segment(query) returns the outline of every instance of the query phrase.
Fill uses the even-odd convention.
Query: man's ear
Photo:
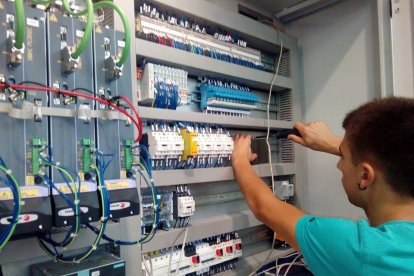
[[[360,187],[361,189],[365,189],[372,185],[375,179],[376,175],[376,173],[374,167],[368,162],[363,162],[359,165],[358,166],[358,170]]]

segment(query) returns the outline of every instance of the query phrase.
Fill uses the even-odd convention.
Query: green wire
[[[9,170],[2,166],[0,166],[0,170],[1,170],[11,178],[15,185],[17,189],[18,197],[18,203],[19,201],[18,207],[17,218],[19,218],[21,210],[20,201],[21,203],[21,194],[20,187],[15,177],[11,174],[10,170]],[[17,224],[17,222],[13,222],[13,226],[12,226],[11,230],[4,241],[0,246],[0,250],[2,250],[5,245],[6,245],[13,233]]]
[[[80,204],[79,203],[76,187],[77,188],[75,182],[76,183],[69,172],[66,170],[60,167],[48,162],[46,162],[44,163],[60,171],[66,175],[69,179],[73,186],[76,192],[74,192],[75,202],[75,206]],[[66,247],[70,245],[75,239],[79,231],[80,225],[80,220],[78,212],[78,207],[76,207],[75,210],[75,231],[74,235],[69,244],[66,245]]]
[[[130,29],[127,18],[123,11],[119,8],[119,6],[109,1],[102,1],[94,4],[94,9],[100,9],[98,8],[108,7],[112,8],[117,12],[121,19],[124,27],[125,41],[125,46],[123,50],[122,54],[119,60],[116,65],[120,67],[125,63],[129,54],[130,48],[131,38],[130,33]]]
[[[87,14],[87,20],[85,28],[84,34],[79,44],[76,49],[71,55],[72,59],[77,59],[85,49],[91,37],[92,33],[94,14],[93,9],[94,11],[92,0],[85,0],[86,4],[86,9],[77,13],[73,12],[67,2],[67,0],[63,0],[62,2],[65,9],[70,15],[75,16],[79,16],[85,14]]]
[[[15,41],[14,45],[17,49],[21,49],[23,48],[25,29],[25,18],[24,1],[22,0],[15,0],[15,7],[16,13],[15,20],[16,24]]]
[[[36,5],[44,5],[55,4],[53,3],[57,0],[32,0],[32,3]]]

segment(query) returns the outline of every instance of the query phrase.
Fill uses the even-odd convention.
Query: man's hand
[[[313,122],[306,125],[300,122],[296,122],[294,126],[300,133],[302,137],[299,137],[295,135],[289,135],[288,138],[299,144],[314,150],[334,154],[340,156],[339,147],[342,141],[342,138],[334,134],[325,123],[321,122]]]
[[[233,166],[237,160],[245,160],[247,159],[250,162],[254,161],[257,157],[257,154],[251,152],[251,136],[249,135],[237,134],[234,138],[234,147],[233,152],[231,158]]]

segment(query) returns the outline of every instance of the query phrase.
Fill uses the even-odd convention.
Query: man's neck
[[[371,225],[375,227],[390,221],[401,220],[414,222],[414,198],[410,197],[402,197],[393,192],[389,191],[388,192],[382,193],[377,197],[373,197],[369,205],[364,209],[367,216]]]

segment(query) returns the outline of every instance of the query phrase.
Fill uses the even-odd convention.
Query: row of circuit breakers
[[[0,1],[0,111],[0,147],[1,167],[5,176],[0,179],[4,184],[12,175],[21,188],[20,216],[13,219],[14,210],[13,189],[6,187],[0,187],[0,232],[4,233],[11,224],[16,224],[13,236],[42,235],[54,227],[66,227],[73,224],[78,215],[82,224],[97,221],[120,218],[139,214],[140,209],[136,182],[132,164],[134,129],[130,121],[111,109],[112,105],[120,105],[115,98],[132,98],[131,80],[122,74],[131,70],[129,58],[118,67],[117,60],[126,47],[125,34],[112,29],[93,24],[89,41],[82,40],[86,34],[86,17],[70,17],[55,6],[24,5],[24,25],[18,22],[17,2]],[[102,204],[99,181],[103,182],[103,176],[110,202],[106,215],[102,214]],[[17,49],[14,45],[19,27],[24,31],[23,49]],[[84,49],[76,60],[71,55],[76,47],[85,42]],[[69,207],[68,200],[79,205],[79,214]],[[74,191],[73,182],[78,182],[79,198]],[[76,97],[77,93],[88,94],[90,97]],[[74,96],[58,92],[71,90]],[[12,85],[19,85],[26,88],[14,89]],[[53,93],[46,88],[53,88],[58,93]],[[111,106],[105,103],[113,98]],[[94,97],[103,100],[95,102]],[[102,170],[97,168],[97,162]]]

